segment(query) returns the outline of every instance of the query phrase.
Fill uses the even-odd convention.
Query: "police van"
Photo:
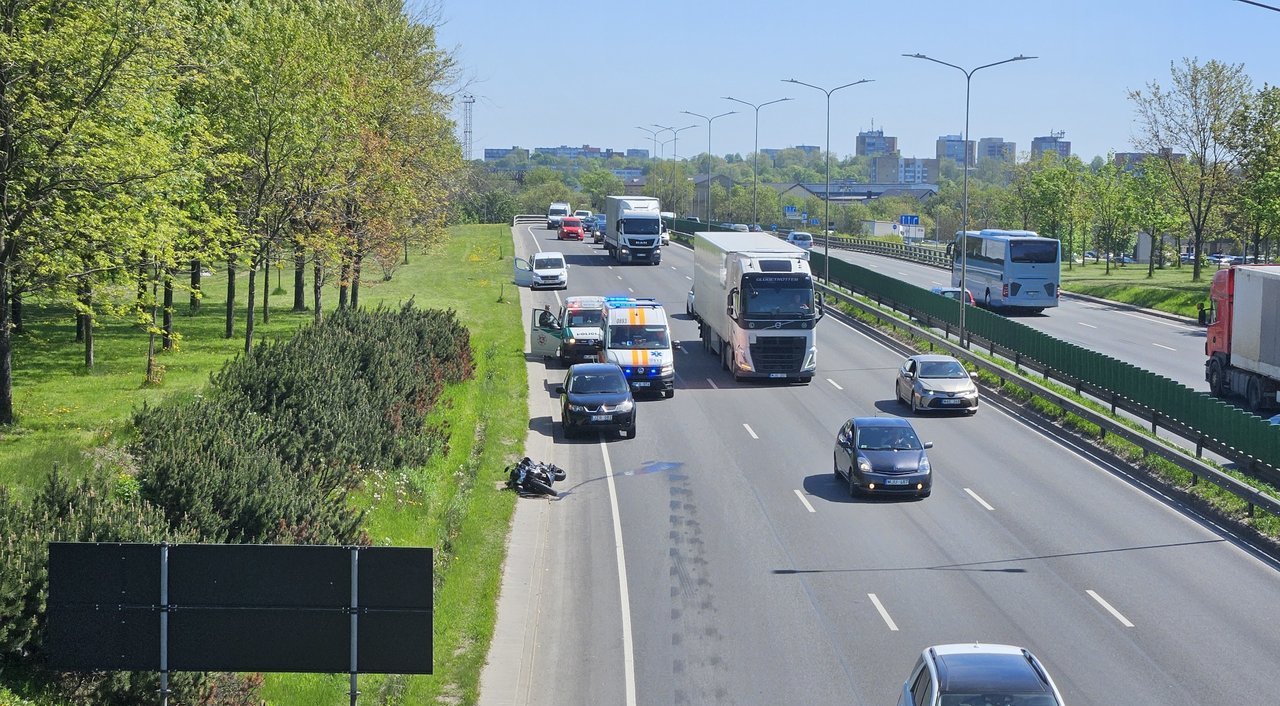
[[[603,339],[605,298],[598,296],[573,296],[567,298],[558,314],[552,313],[549,308],[533,310],[530,346],[531,353],[545,357],[556,357],[562,365],[567,365],[577,362],[595,362],[599,360]]]
[[[674,362],[668,318],[662,305],[652,298],[608,297],[605,301],[605,318],[604,347],[601,353],[601,362],[613,362],[621,367],[634,393],[653,391],[669,398],[674,396]]]

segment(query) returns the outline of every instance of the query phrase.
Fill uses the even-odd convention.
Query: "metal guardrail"
[[[523,223],[529,223],[533,222],[540,223],[545,223],[547,216],[540,214],[521,214],[513,216],[512,227]]]
[[[1255,506],[1273,514],[1280,515],[1280,499],[1265,493],[1213,467],[1199,459],[1199,445],[1196,456],[1132,429],[1075,401],[1064,397],[1031,379],[989,362],[927,329],[909,324],[893,317],[884,317],[878,306],[861,302],[838,290],[818,284],[827,297],[837,299],[872,315],[881,321],[907,331],[955,357],[1004,381],[1009,381],[1100,428],[1105,433],[1117,436],[1141,449],[1144,456],[1154,454],[1190,473],[1195,480],[1203,479],[1240,498],[1248,504],[1248,514],[1252,517]],[[1015,366],[1030,367],[1025,359],[1019,361],[1015,359]],[[1117,406],[1123,407],[1118,400],[1112,399],[1113,413]],[[1047,371],[1035,370],[1039,374],[1047,376]]]

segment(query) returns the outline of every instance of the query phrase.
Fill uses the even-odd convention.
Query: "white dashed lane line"
[[[816,511],[804,495],[799,489],[794,489],[795,494],[800,500],[809,513],[815,513]]]
[[[1134,624],[1130,622],[1127,618],[1112,606],[1097,593],[1091,589],[1085,591],[1088,594],[1124,626],[1130,628],[1134,627]]]
[[[837,383],[835,381],[828,378],[827,381],[834,387],[838,390],[843,390],[844,388]]]
[[[1157,343],[1153,343],[1152,345],[1169,351],[1176,352],[1176,349],[1168,346]]]
[[[748,434],[754,439],[759,439],[758,435],[753,431],[749,424],[743,422],[743,425]]]
[[[990,511],[994,511],[994,508],[972,490],[968,488],[964,488],[964,491],[987,510]]]
[[[1083,322],[1077,322],[1079,325],[1087,327],[1093,329],[1097,329],[1098,327],[1094,325]]]
[[[885,622],[891,631],[898,631],[898,627],[891,617],[888,612],[878,598],[875,593],[868,593],[867,595],[874,605],[882,618]]]

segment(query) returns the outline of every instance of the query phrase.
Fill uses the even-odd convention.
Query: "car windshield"
[[[554,269],[564,269],[564,260],[559,257],[536,257],[533,262],[533,268],[537,270]]]
[[[742,316],[750,318],[793,319],[810,317],[814,312],[813,287],[808,277],[791,275],[782,276],[764,274],[744,278],[742,297]]]
[[[957,361],[921,361],[920,366],[919,378],[950,378],[954,379],[967,378],[968,374],[961,364]]]
[[[575,227],[579,226],[581,222],[576,218],[565,218],[563,221],[563,225],[567,227]]]
[[[861,450],[879,451],[892,450],[921,450],[922,446],[913,429],[906,427],[864,427],[857,430],[857,448]]]
[[[548,215],[557,216],[563,216],[568,213],[566,209],[560,208],[551,208]]]
[[[633,235],[658,235],[660,232],[660,221],[656,219],[635,218],[622,221],[622,229],[626,234]]]
[[[576,374],[572,376],[568,388],[570,392],[581,394],[617,394],[624,393],[629,389],[626,381],[619,371],[612,372]]]
[[[793,241],[811,241],[812,239],[811,234],[802,232],[791,233]]]
[[[603,315],[603,311],[598,309],[577,309],[568,311],[568,326],[587,326],[602,327],[604,320]]]
[[[665,349],[669,347],[669,336],[665,326],[643,325],[615,325],[610,328],[610,335],[611,347],[618,348],[643,349]]]
[[[1059,706],[1059,702],[1051,694],[1022,694],[1002,692],[996,693],[988,693],[956,694],[943,694],[941,698],[941,706]]]

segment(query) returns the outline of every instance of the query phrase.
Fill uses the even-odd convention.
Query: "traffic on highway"
[[[1267,703],[1271,697],[1264,680],[1239,678],[1280,668],[1280,596],[1274,589],[1277,567],[1246,542],[1172,502],[1122,465],[987,395],[948,413],[939,402],[972,382],[968,375],[863,332],[841,317],[827,316],[811,331],[815,360],[810,379],[748,379],[727,369],[694,312],[695,255],[685,245],[664,246],[658,266],[627,266],[591,241],[567,242],[537,223],[513,227],[517,256],[528,260],[543,249],[561,252],[573,275],[565,291],[521,291],[523,309],[561,311],[566,295],[652,301],[663,309],[670,332],[672,395],[634,394],[633,434],[563,426],[576,363],[566,370],[554,350],[530,351],[530,437],[569,476],[556,499],[521,502],[512,535],[527,538],[513,548],[480,703],[565,704],[960,704],[1053,705]],[[1060,307],[1027,323],[1064,326],[1079,339],[1118,346],[1161,360],[1159,342],[1186,346],[1196,333],[1188,326],[1063,299]],[[841,256],[926,286],[946,286],[946,272],[844,251]],[[965,680],[989,671],[1008,679],[987,689]],[[531,347],[539,320],[526,318]]]

